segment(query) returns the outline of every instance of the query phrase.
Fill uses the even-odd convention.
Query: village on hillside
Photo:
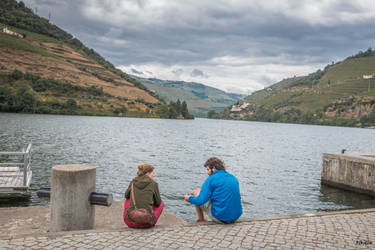
[[[245,102],[241,105],[232,105],[231,112],[239,112],[243,110],[244,109],[249,106],[249,103]]]

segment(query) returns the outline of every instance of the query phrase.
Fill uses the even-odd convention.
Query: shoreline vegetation
[[[154,118],[175,119],[194,119],[187,109],[186,102],[177,100],[177,102],[163,103],[150,103],[141,98],[134,100],[129,100],[123,97],[117,97],[103,92],[103,88],[94,86],[84,86],[74,85],[70,82],[58,80],[51,78],[44,78],[39,75],[28,72],[24,73],[16,69],[11,72],[0,72],[0,112],[39,114],[83,115],[88,116],[106,116],[129,117]],[[145,113],[135,105],[142,104],[148,106]]]
[[[270,109],[260,109],[258,115],[248,115],[244,110],[242,118],[239,113],[231,116],[231,113],[229,107],[218,113],[212,110],[208,114],[208,119],[236,120],[247,121],[267,122],[276,123],[303,124],[308,125],[336,126],[345,127],[370,128],[375,128],[375,109],[367,115],[362,116],[359,120],[337,116],[329,117],[323,115],[323,112],[319,111],[314,113],[310,112],[305,112],[298,109],[291,109],[286,112],[282,114],[274,111]]]

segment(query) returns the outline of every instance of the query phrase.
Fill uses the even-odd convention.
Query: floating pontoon
[[[4,195],[16,193],[26,193],[30,186],[32,176],[31,165],[31,144],[29,144],[26,150],[22,150],[22,152],[0,152],[0,195]]]

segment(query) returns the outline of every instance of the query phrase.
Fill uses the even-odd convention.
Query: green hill
[[[67,114],[148,117],[173,118],[192,118],[185,106],[180,103],[165,103],[160,97],[129,75],[116,68],[109,62],[92,49],[87,48],[83,43],[55,25],[51,24],[48,20],[37,15],[22,2],[18,2],[14,0],[1,0],[0,6],[0,111],[13,112]]]
[[[231,112],[230,106],[218,113],[211,112],[211,118],[237,119],[263,121],[330,125],[347,126],[373,126],[375,122],[375,54],[370,48],[367,51],[359,53],[340,62],[326,66],[323,70],[319,70],[306,76],[289,78],[281,81],[262,90],[257,91],[239,101],[239,104],[248,103],[250,104],[240,111]],[[363,75],[372,75],[374,79],[364,79]]]
[[[200,117],[206,117],[209,110],[220,110],[244,97],[244,95],[239,94],[227,93],[221,90],[198,83],[192,82],[160,80],[153,78],[143,78],[132,76],[134,77],[149,89],[153,91],[163,98],[168,101],[175,101],[180,100],[186,101],[189,109],[193,115]]]

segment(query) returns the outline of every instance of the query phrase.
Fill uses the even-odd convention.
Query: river
[[[242,217],[257,217],[301,214],[344,209],[375,207],[375,198],[320,185],[321,163],[322,152],[339,152],[344,148],[349,152],[375,152],[375,130],[355,128],[286,124],[205,119],[183,120],[74,116],[39,115],[0,113],[0,151],[17,151],[31,143],[33,156],[32,166],[33,174],[30,200],[16,203],[1,202],[0,206],[13,206],[46,205],[49,201],[41,200],[34,194],[37,189],[50,186],[51,166],[62,164],[87,164],[97,167],[97,192],[113,193],[115,200],[123,200],[123,194],[130,181],[135,176],[138,164],[149,163],[156,167],[156,180],[159,184],[160,192],[168,210],[186,220],[195,221],[195,209],[183,200],[183,196],[201,185],[207,176],[203,164],[210,156],[217,156],[225,162],[228,172],[232,173],[239,179],[244,212]]]

